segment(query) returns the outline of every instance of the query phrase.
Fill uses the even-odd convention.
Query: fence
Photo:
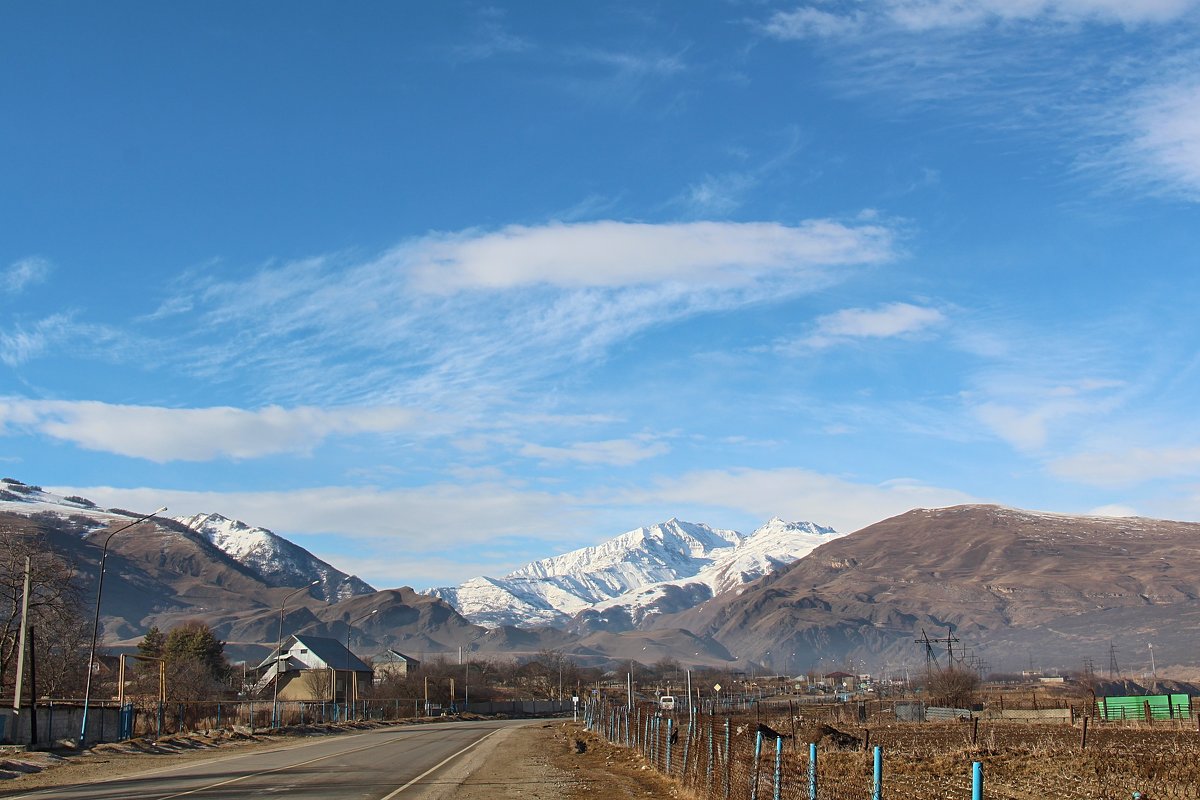
[[[296,725],[314,725],[368,720],[381,721],[418,717],[424,714],[424,703],[416,698],[360,700],[351,704],[313,701],[280,701],[264,700],[160,703],[156,701],[129,702],[122,706],[107,702],[89,704],[86,743],[91,744],[202,731],[233,729],[260,730]],[[37,708],[36,742],[32,737],[30,709],[26,708],[16,715],[11,708],[0,709],[0,743],[50,745],[63,739],[78,740],[82,718],[82,705],[77,702],[44,701]],[[572,710],[571,701],[535,700],[476,703],[457,707],[452,711],[481,714],[548,715]]]
[[[671,714],[647,704],[632,708],[600,697],[582,707],[585,726],[611,743],[637,751],[654,767],[703,800],[874,800],[884,797],[936,797],[951,800],[984,799],[984,775],[987,771],[987,800],[1014,800],[1035,797],[1106,799],[1134,796],[1134,791],[1157,800],[1193,800],[1200,797],[1200,735],[1189,728],[1133,728],[1096,725],[1089,741],[1087,728],[1059,725],[969,721],[942,723],[873,723],[871,727],[832,726],[803,719],[784,708],[785,716],[759,715],[722,716],[684,709]]]
[[[82,703],[47,701],[36,709],[36,726],[29,708],[23,708],[18,714],[10,707],[0,709],[0,743],[18,743],[49,744],[63,739],[78,740],[82,718]],[[119,732],[119,711],[115,704],[89,705],[87,737],[89,741],[110,741],[115,739]],[[37,732],[37,741],[33,742],[33,728]]]
[[[1140,720],[1150,721],[1154,720],[1188,718],[1192,711],[1191,698],[1185,694],[1170,694],[1166,695],[1103,697],[1097,700],[1097,708],[1102,719],[1109,720]]]

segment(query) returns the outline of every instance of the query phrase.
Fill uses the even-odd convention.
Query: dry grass
[[[1086,750],[1081,750],[1080,726],[981,722],[976,730],[971,723],[901,723],[873,720],[865,725],[837,724],[840,731],[870,742],[883,748],[885,797],[969,799],[972,762],[983,762],[988,800],[1029,800],[1036,797],[1069,800],[1126,800],[1136,791],[1149,800],[1200,800],[1200,733],[1193,727],[1126,728],[1092,724]],[[757,721],[787,734],[792,728],[785,711],[783,717],[733,718],[730,730],[730,759],[724,759],[725,717],[701,717],[693,732],[683,725],[671,750],[670,775],[691,794],[703,800],[748,800],[754,781],[754,734]],[[838,749],[829,735],[821,736],[821,724],[809,719],[798,724],[796,740],[784,739],[781,757],[782,797],[786,800],[808,800],[808,740],[819,739],[818,774],[819,796],[823,800],[870,800],[872,788],[871,754],[859,744]],[[775,740],[767,739],[758,763],[758,798],[772,798],[775,766]],[[659,770],[666,771],[665,726],[649,758]]]

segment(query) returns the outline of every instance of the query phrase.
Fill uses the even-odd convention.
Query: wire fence
[[[880,800],[884,797],[926,797],[950,800],[1025,800],[1036,796],[1088,800],[1140,797],[1156,800],[1200,800],[1200,731],[1187,725],[1144,727],[1029,724],[973,721],[909,723],[885,719],[882,710],[862,723],[830,725],[815,708],[760,709],[757,714],[714,714],[698,708],[667,712],[647,703],[636,707],[599,697],[583,706],[584,726],[610,742],[638,751],[651,765],[703,800]]]

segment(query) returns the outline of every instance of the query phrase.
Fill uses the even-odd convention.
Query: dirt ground
[[[678,798],[679,788],[648,767],[638,755],[626,749],[615,747],[568,721],[538,723],[505,731],[486,747],[481,747],[478,757],[462,765],[450,764],[417,794],[422,800],[445,797],[466,800],[548,800]],[[229,732],[164,738],[156,742],[143,740],[101,745],[80,753],[50,753],[0,749],[0,795],[172,767],[203,760],[222,758],[260,749],[280,749],[302,745],[310,735],[331,735],[341,729],[312,727],[281,734],[251,736]]]

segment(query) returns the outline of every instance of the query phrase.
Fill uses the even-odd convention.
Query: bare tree
[[[82,677],[86,668],[80,648],[76,647],[81,628],[87,627],[83,616],[79,582],[74,570],[68,562],[49,548],[43,530],[35,523],[9,524],[0,525],[0,694],[8,690],[14,677],[19,639],[26,556],[30,562],[29,620],[35,631],[34,647],[39,671],[39,683],[63,691],[75,688],[73,683]]]
[[[931,704],[960,708],[969,707],[975,700],[981,681],[979,676],[975,671],[959,667],[952,667],[944,669],[933,669],[925,674],[923,682]]]
[[[300,679],[304,687],[310,694],[313,699],[323,701],[333,699],[333,676],[331,671],[327,669],[305,670]]]

